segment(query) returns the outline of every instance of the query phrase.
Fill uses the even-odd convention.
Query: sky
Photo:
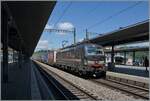
[[[74,27],[76,30],[76,38],[77,42],[82,41],[85,37],[85,31],[87,28],[88,32],[99,33],[97,34],[92,34],[88,37],[92,38],[95,37],[99,34],[103,34],[109,32],[119,29],[119,27],[125,27],[148,19],[149,17],[148,10],[148,1],[98,1],[94,1],[90,0],[92,1],[58,1],[55,6],[53,11],[50,16],[46,25],[45,24],[45,29],[59,29],[68,30],[72,31]],[[68,41],[65,45],[69,45],[73,44],[73,33],[52,32],[49,32],[45,30],[44,29],[41,37],[36,48],[36,50],[47,49],[54,49],[61,48],[62,46],[62,41]]]

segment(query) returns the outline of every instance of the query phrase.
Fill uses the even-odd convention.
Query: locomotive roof
[[[63,48],[61,48],[57,50],[61,50],[69,48],[75,47],[79,45],[84,45],[89,44],[93,44],[95,43],[83,42],[79,42],[77,43]]]

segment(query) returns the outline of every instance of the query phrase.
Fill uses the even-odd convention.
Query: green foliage
[[[40,57],[48,52],[46,51],[48,50],[41,50],[33,53],[33,57]]]

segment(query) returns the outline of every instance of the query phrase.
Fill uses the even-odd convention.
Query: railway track
[[[95,96],[89,92],[88,92],[85,90],[76,85],[75,85],[72,83],[68,81],[62,77],[61,77],[57,74],[44,67],[41,66],[39,67],[41,72],[46,79],[53,84],[58,91],[62,94],[63,98],[62,100],[83,100],[81,99],[86,100],[86,99],[89,100],[98,100],[97,97],[98,96]],[[50,75],[55,79],[50,78],[49,75]]]
[[[136,86],[129,84],[124,83],[109,79],[91,79],[93,80],[89,80],[97,84],[101,84],[105,86],[109,86],[108,87],[122,91],[127,94],[130,95],[132,95],[136,98],[149,99],[149,89],[147,89]]]
[[[124,93],[129,96],[133,96],[138,99],[140,98],[141,99],[149,99],[149,89],[147,89],[143,87],[144,88],[134,85],[125,83],[120,81],[120,82],[116,80],[109,78],[105,78],[107,79],[90,79],[90,81],[96,83],[98,85],[100,84],[101,86],[101,84],[110,88],[112,88],[116,90],[122,91]],[[43,71],[44,69],[49,75],[53,75],[54,78],[60,82],[64,86],[69,89],[69,91],[73,93],[73,95],[77,96],[78,99],[83,99],[98,100],[97,98],[99,97],[95,96],[94,96],[85,90],[73,84],[62,77],[61,77],[57,74],[53,72],[48,69],[43,67]],[[70,93],[67,91],[63,90],[61,91],[65,93],[64,95],[68,95]],[[67,99],[71,100],[69,99],[75,99],[76,101],[76,98],[72,97]]]

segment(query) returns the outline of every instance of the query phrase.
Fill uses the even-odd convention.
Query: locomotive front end
[[[88,45],[86,45],[85,48],[85,53],[84,64],[87,68],[88,72],[88,74],[94,77],[102,76],[106,76],[106,73],[105,60],[104,52],[102,47],[98,45],[92,44]]]

